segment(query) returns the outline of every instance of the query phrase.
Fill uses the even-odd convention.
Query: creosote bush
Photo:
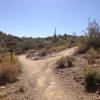
[[[99,73],[100,70],[96,69],[95,69],[91,66],[87,67],[84,69],[84,70],[83,74],[85,87],[86,91],[91,92],[95,92],[100,86],[100,71]]]
[[[68,57],[62,57],[56,62],[57,66],[57,68],[66,68],[73,67],[73,63],[74,59],[72,57],[66,56]]]

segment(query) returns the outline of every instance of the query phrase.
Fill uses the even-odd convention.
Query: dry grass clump
[[[88,47],[86,44],[87,42],[87,37],[86,36],[80,39],[78,44],[80,48],[80,49],[79,53],[82,54],[86,53],[89,48]]]
[[[66,68],[73,67],[73,61],[74,61],[73,57],[66,56],[68,57],[62,57],[56,62],[57,66],[57,68]]]
[[[55,46],[50,48],[49,51],[52,52],[58,52],[65,49],[66,47],[67,49],[67,45],[58,45],[60,46]]]
[[[97,50],[93,48],[90,48],[87,52],[87,57],[86,57],[89,64],[91,64],[95,63],[95,60],[98,55]]]
[[[14,55],[13,54],[13,58],[12,62],[9,54],[6,54],[6,55],[2,60],[0,63],[0,84],[6,85],[5,84],[7,83],[16,81],[18,77],[18,75],[20,71],[20,65],[16,56]]]

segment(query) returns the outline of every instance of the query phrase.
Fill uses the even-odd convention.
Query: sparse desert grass
[[[74,59],[71,57],[67,56],[68,57],[61,57],[58,61],[57,59],[56,65],[57,63],[57,68],[66,68],[73,67],[73,63]]]
[[[4,84],[15,81],[17,80],[19,72],[20,72],[20,65],[16,56],[14,54],[13,56],[13,60],[11,61],[10,55],[7,53],[5,57],[3,59],[1,63],[0,61],[0,84]]]
[[[87,39],[88,38],[84,37],[80,39],[78,44],[80,48],[80,49],[79,53],[83,54],[87,52],[88,48],[87,44],[86,46],[87,40]]]
[[[91,66],[87,67],[86,67],[83,72],[84,82],[86,91],[91,92],[95,92],[100,86],[100,68],[99,70],[97,66],[97,68],[94,68]]]
[[[98,54],[96,49],[95,48],[91,48],[86,52],[91,55],[95,58]]]

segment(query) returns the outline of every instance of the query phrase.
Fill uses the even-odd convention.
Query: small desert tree
[[[89,47],[99,48],[100,46],[100,26],[96,21],[96,20],[91,21],[93,22],[89,22],[87,29],[86,38],[86,45]]]

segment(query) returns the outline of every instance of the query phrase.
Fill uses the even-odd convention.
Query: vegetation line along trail
[[[26,90],[27,91],[25,95],[26,96],[28,97],[25,99],[31,100],[29,99],[40,100],[78,100],[78,99],[75,93],[69,89],[65,90],[63,84],[59,81],[61,80],[58,80],[53,70],[54,66],[53,68],[56,59],[62,56],[69,56],[76,52],[78,48],[79,47],[74,47],[72,48],[67,50],[63,50],[62,52],[56,54],[55,56],[46,58],[46,59],[36,61],[32,61],[29,59],[24,56],[26,55],[23,55],[19,56],[19,60],[23,66],[23,72],[22,77],[21,77],[24,82],[23,82],[25,86]]]

